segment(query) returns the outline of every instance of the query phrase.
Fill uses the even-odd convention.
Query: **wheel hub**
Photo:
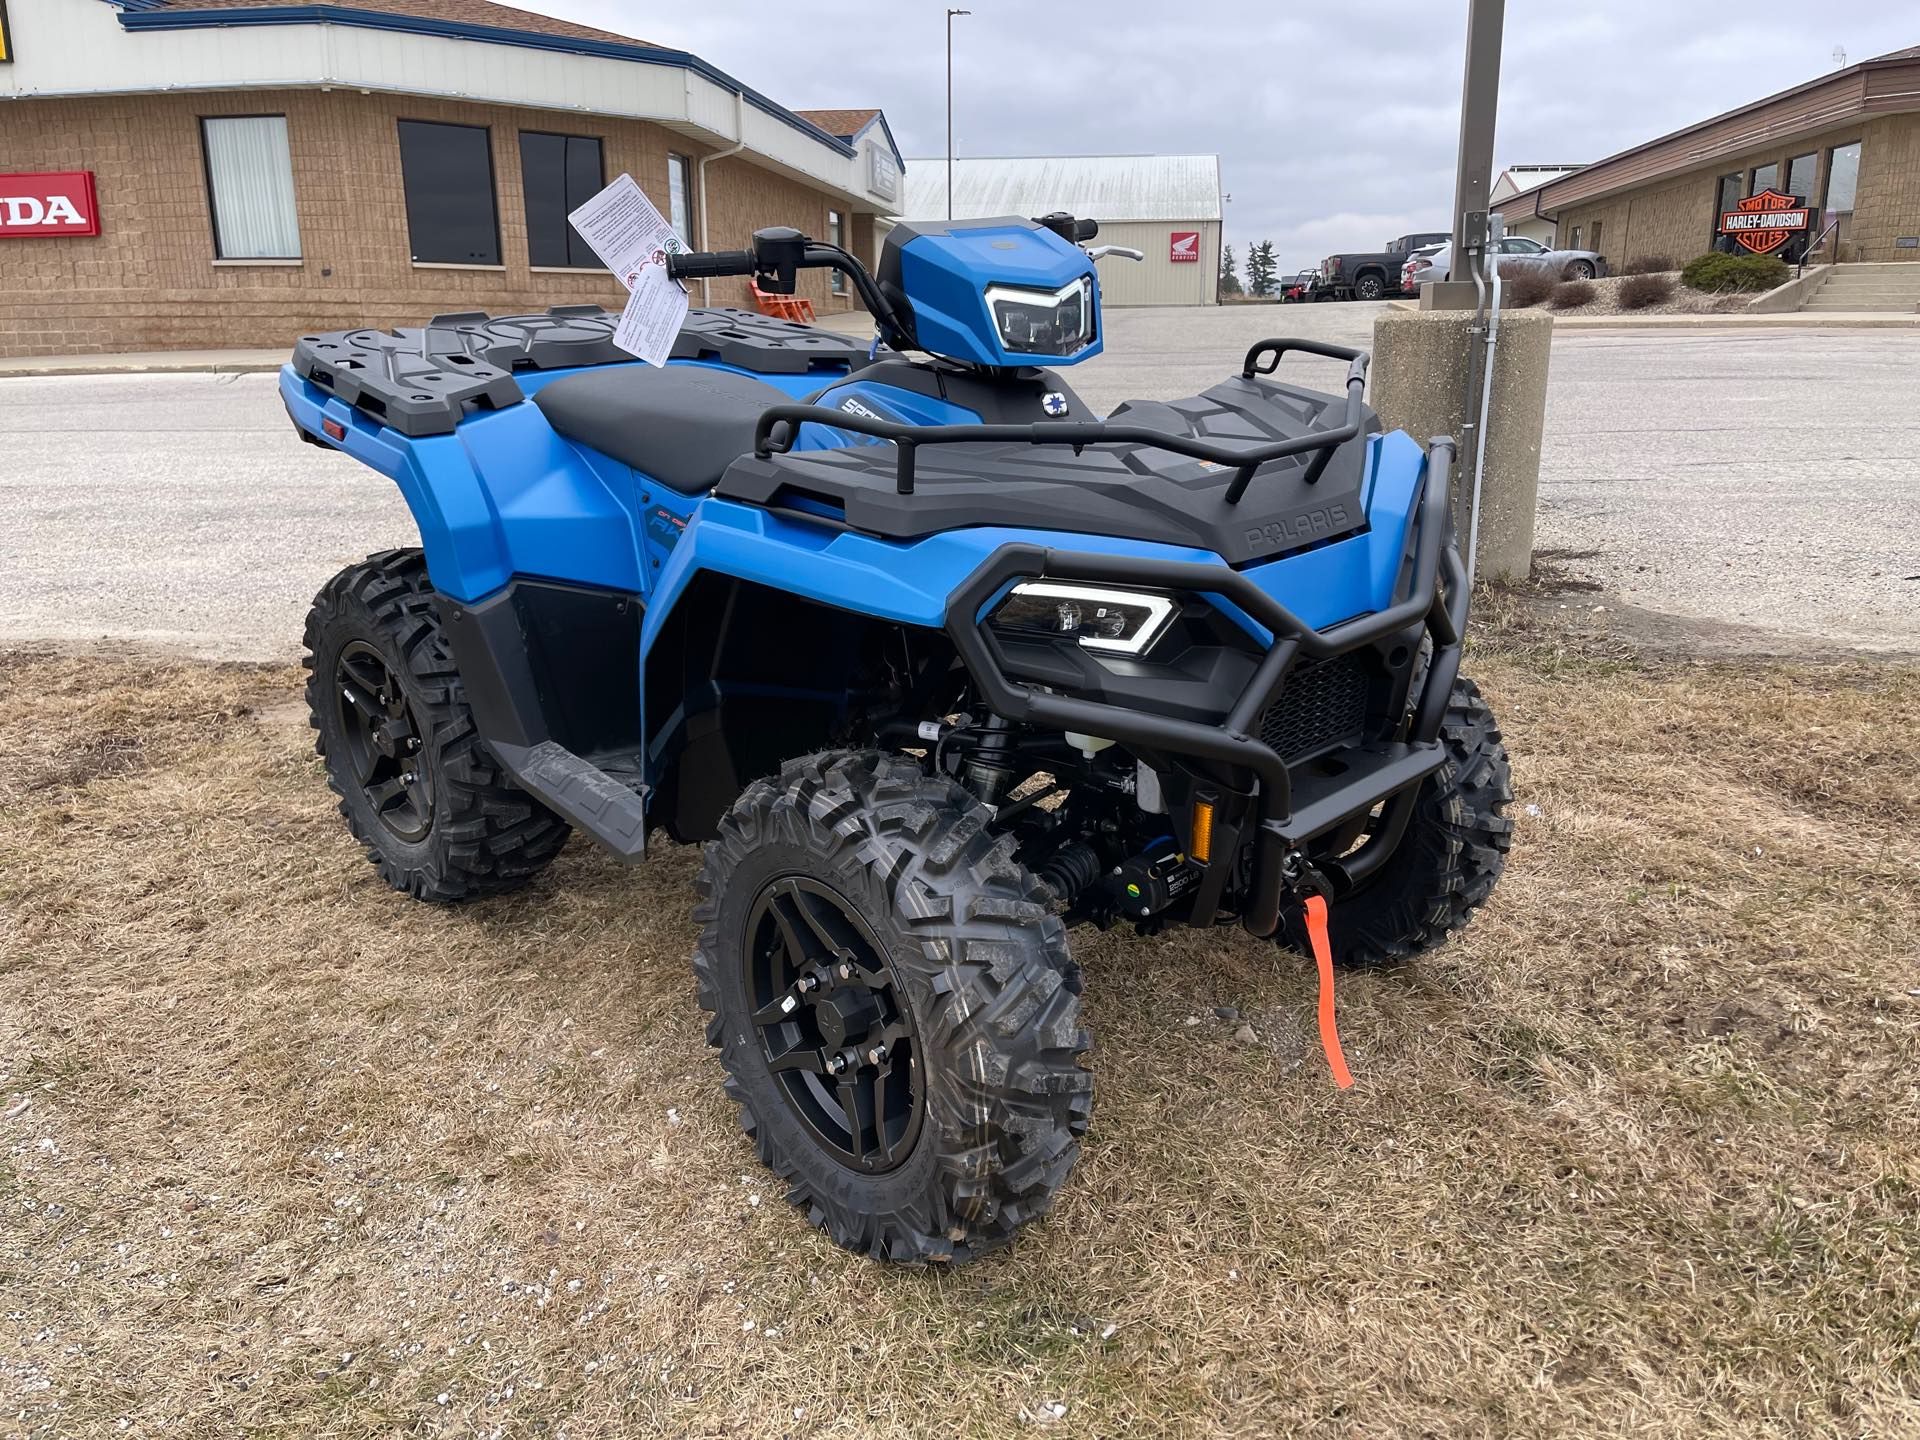
[[[854,906],[835,890],[811,877],[788,875],[767,884],[750,907],[743,950],[746,987],[765,1060],[795,1114],[817,1144],[850,1169],[878,1174],[905,1161],[919,1135],[925,1107],[916,1031],[883,946]]]
[[[356,640],[343,647],[336,663],[334,681],[340,735],[345,749],[346,773],[339,778],[358,787],[379,824],[398,839],[412,844],[424,838],[432,827],[433,803],[431,786],[422,759],[423,741],[409,698],[383,654],[370,643]]]

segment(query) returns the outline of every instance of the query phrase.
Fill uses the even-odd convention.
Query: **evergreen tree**
[[[1243,290],[1238,275],[1231,245],[1223,244],[1221,255],[1221,265],[1219,277],[1219,293],[1223,296],[1243,294]]]
[[[1249,294],[1258,298],[1265,298],[1274,294],[1277,277],[1277,263],[1272,242],[1268,240],[1249,248],[1246,264]]]

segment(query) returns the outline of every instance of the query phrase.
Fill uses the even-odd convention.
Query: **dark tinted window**
[[[489,131],[485,128],[401,119],[398,126],[412,257],[415,262],[496,265],[501,263]]]
[[[603,188],[602,148],[598,138],[523,131],[519,135],[530,265],[596,267],[601,262],[568,223],[567,216]]]

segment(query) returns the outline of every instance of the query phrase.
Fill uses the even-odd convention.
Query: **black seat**
[[[705,367],[674,365],[663,368],[638,364],[596,368],[554,381],[537,392],[535,401],[557,433],[619,460],[685,495],[708,491],[730,463],[752,449],[757,418],[766,408],[791,400],[782,390],[749,377]]]

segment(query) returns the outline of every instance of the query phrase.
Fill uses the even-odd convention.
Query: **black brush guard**
[[[1275,933],[1288,886],[1284,862],[1302,843],[1384,803],[1382,814],[1360,850],[1320,867],[1339,894],[1358,886],[1382,865],[1403,837],[1420,781],[1446,762],[1439,734],[1459,666],[1469,595],[1464,566],[1449,533],[1449,478],[1456,447],[1448,437],[1431,441],[1419,508],[1412,582],[1406,598],[1376,613],[1321,630],[1314,629],[1242,574],[1225,566],[1010,545],[996,551],[950,600],[944,626],[989,708],[1008,720],[1097,736],[1134,747],[1192,757],[1253,775],[1257,789],[1251,897],[1241,921],[1255,935]],[[1115,584],[1222,597],[1237,606],[1275,637],[1222,722],[1215,726],[1034,689],[1009,679],[984,628],[984,610],[1013,582],[1039,579]],[[1289,672],[1301,656],[1325,658],[1347,653],[1423,623],[1434,648],[1406,739],[1364,746],[1365,764],[1297,799],[1295,777],[1281,756],[1252,733],[1266,708],[1283,700]]]

